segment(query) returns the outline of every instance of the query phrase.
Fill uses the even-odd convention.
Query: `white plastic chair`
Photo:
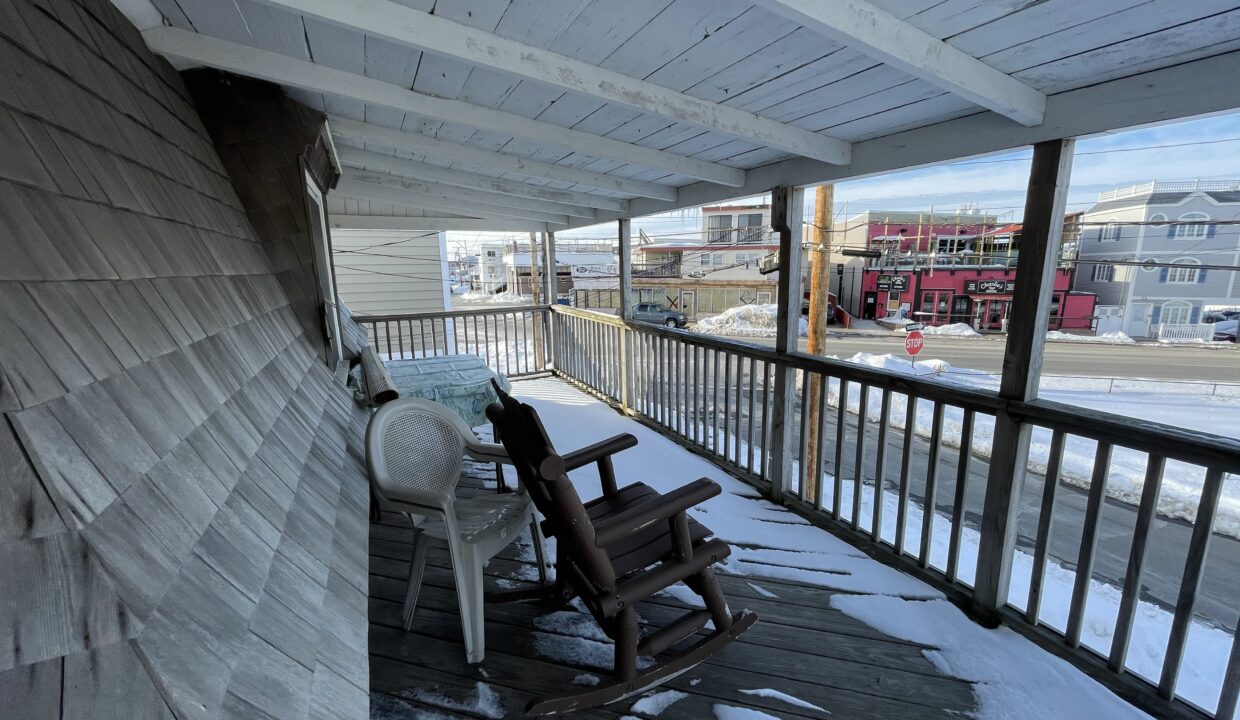
[[[465,456],[484,463],[510,461],[502,445],[481,442],[455,412],[439,404],[421,399],[400,399],[383,404],[370,419],[366,436],[367,465],[372,486],[383,508],[407,514],[414,529],[413,551],[403,612],[404,629],[411,629],[430,540],[448,546],[455,578],[468,662],[477,663],[484,659],[483,565],[515,539],[528,526],[531,531],[541,579],[546,582],[541,536],[532,504],[523,486],[515,492],[460,499],[454,496]]]

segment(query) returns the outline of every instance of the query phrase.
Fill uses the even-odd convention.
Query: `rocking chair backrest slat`
[[[597,592],[608,592],[615,589],[616,577],[606,553],[596,546],[593,525],[579,495],[564,470],[563,462],[555,450],[535,410],[531,407],[518,401],[497,388],[500,402],[488,407],[487,416],[500,430],[500,437],[522,482],[526,487],[537,508],[547,520],[548,526],[560,550]]]

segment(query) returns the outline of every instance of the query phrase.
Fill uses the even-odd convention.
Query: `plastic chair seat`
[[[457,501],[455,505],[458,535],[462,541],[471,544],[483,543],[504,532],[518,520],[523,522],[529,517],[530,507],[528,496],[509,493],[488,495]],[[446,540],[448,531],[445,521],[437,518],[429,518],[417,527],[427,536],[440,540]]]

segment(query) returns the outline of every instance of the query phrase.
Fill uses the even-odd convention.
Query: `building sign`
[[[902,292],[907,290],[908,282],[908,275],[884,274],[877,275],[877,289],[887,291],[898,291]]]
[[[1001,279],[988,279],[984,280],[971,280],[965,282],[965,292],[969,294],[992,295],[1011,294],[1015,288],[1015,282]]]

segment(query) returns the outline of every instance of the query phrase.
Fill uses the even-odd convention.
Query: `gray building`
[[[1098,296],[1099,331],[1120,330],[1138,338],[1157,335],[1159,324],[1180,325],[1200,322],[1203,312],[1240,306],[1240,283],[1236,282],[1236,273],[1218,268],[1240,264],[1240,199],[1240,180],[1218,181],[1152,182],[1101,193],[1097,203],[1084,213],[1075,290],[1091,292]]]

